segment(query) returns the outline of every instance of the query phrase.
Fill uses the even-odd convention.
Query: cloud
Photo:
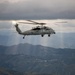
[[[11,0],[1,0],[0,3],[9,2],[9,3],[16,3],[19,2],[20,0],[13,0],[11,1]],[[22,0],[21,1],[22,1]]]
[[[69,33],[74,32],[75,34],[75,19],[71,20],[66,19],[68,20],[63,20],[57,19],[59,20],[55,19],[57,20],[33,20],[36,22],[42,23],[41,22],[47,23],[46,26],[51,27],[54,31],[55,29],[56,34],[58,32],[65,33]],[[5,32],[3,31],[7,32],[7,31],[11,33],[12,32],[16,32],[16,30],[14,26],[16,24],[12,23],[15,22],[15,21],[11,20],[12,21],[7,20],[9,21],[0,21],[0,31],[1,31]],[[19,27],[22,31],[30,30],[32,27],[37,27],[34,25],[29,25],[27,24],[23,25],[25,24],[20,24]],[[17,22],[21,21],[19,22],[24,21],[26,20],[24,20],[16,20],[16,21]],[[56,22],[57,24],[58,25],[55,24]],[[63,23],[66,22],[68,23]],[[3,33],[2,32],[2,34],[3,34]]]
[[[5,20],[10,19],[75,19],[75,1],[73,0],[68,0],[70,1],[66,0],[67,1],[63,0],[12,0],[14,1],[8,0],[1,0],[0,3],[0,19],[2,20],[3,19],[7,19]]]

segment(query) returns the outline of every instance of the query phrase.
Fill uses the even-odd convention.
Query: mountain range
[[[0,73],[3,75],[12,75],[10,74],[15,75],[19,74],[22,75],[27,75],[25,74],[29,75],[27,74],[32,75],[40,75],[38,74],[43,75],[41,74],[48,75],[46,74],[53,75],[75,75],[75,49],[63,48],[64,49],[58,48],[57,49],[55,48],[47,47],[39,45],[33,45],[29,44],[25,43],[27,44],[21,44],[10,46],[0,46],[0,70],[1,68]]]

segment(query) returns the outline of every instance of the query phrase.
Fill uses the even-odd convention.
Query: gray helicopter
[[[27,35],[41,35],[43,37],[46,34],[48,35],[49,38],[51,34],[55,34],[55,31],[53,29],[43,25],[46,25],[46,23],[39,23],[31,20],[27,20],[28,22],[19,22],[15,24],[16,30],[20,35],[24,35],[23,40],[25,38],[25,36],[27,36]],[[27,30],[23,32],[20,29],[18,25],[19,25],[19,23],[23,23],[23,24],[33,24],[33,25],[39,25],[29,30]],[[30,22],[32,22],[30,23]],[[39,26],[40,25],[40,26]]]

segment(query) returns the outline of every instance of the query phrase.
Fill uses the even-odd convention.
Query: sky
[[[75,0],[0,0],[0,46],[1,44],[6,45],[6,44],[9,45],[23,43],[39,44],[52,47],[60,47],[62,48],[67,47],[71,47],[75,48],[74,45],[75,40],[74,42],[75,35],[74,37],[75,31]],[[46,23],[47,26],[53,28],[57,34],[56,35],[52,35],[49,39],[48,36],[46,36],[43,38],[42,38],[39,36],[28,36],[26,37],[26,41],[24,40],[23,42],[22,36],[21,36],[17,33],[16,32],[14,25],[13,21],[14,22],[21,21],[25,21],[28,20],[33,20],[37,22],[42,22]],[[22,24],[18,26],[22,29],[20,30],[26,31],[24,30],[30,29],[35,26],[31,25],[32,26],[28,25],[25,25]],[[68,43],[64,42],[64,38],[66,38],[67,42]],[[54,43],[56,42],[54,41],[59,42],[58,44]],[[67,33],[67,35],[64,34]]]
[[[75,0],[0,0],[0,19],[2,20],[6,19],[5,20],[9,19],[7,20],[14,19],[75,19]]]
[[[16,45],[22,43],[27,43],[35,45],[41,45],[49,47],[58,48],[74,48],[75,50],[75,19],[71,19],[73,20],[69,19],[64,20],[62,19],[57,19],[57,20],[56,19],[52,20],[35,20],[33,21],[40,22],[44,22],[48,24],[46,26],[50,27],[57,33],[50,36],[52,37],[48,37],[48,35],[44,35],[44,37],[41,37],[41,35],[31,36],[26,36],[24,40],[23,37],[23,35],[19,35],[16,30],[14,24],[15,20],[11,20],[7,21],[4,20],[0,21],[0,45],[8,45],[6,46]],[[19,27],[22,31],[25,31],[31,29],[33,27],[35,27],[35,25],[30,25],[26,24],[28,25],[20,24]],[[26,21],[24,20],[17,20],[16,22],[22,21]]]

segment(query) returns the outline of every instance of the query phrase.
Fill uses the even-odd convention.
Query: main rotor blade
[[[58,23],[69,23],[67,21],[63,21],[61,22],[55,22]]]
[[[27,21],[32,22],[36,24],[43,25],[47,24],[45,23],[39,23],[31,20],[27,20]]]
[[[19,22],[17,23],[29,24],[33,24],[35,23],[31,23],[23,22]]]
[[[36,24],[37,24],[39,23],[31,20],[27,20],[27,21],[32,22]]]
[[[47,23],[40,23],[30,20],[26,20],[30,22],[17,22],[20,23],[27,24],[31,24],[36,25],[34,24],[39,25],[45,25]],[[31,22],[33,23],[28,23]]]

